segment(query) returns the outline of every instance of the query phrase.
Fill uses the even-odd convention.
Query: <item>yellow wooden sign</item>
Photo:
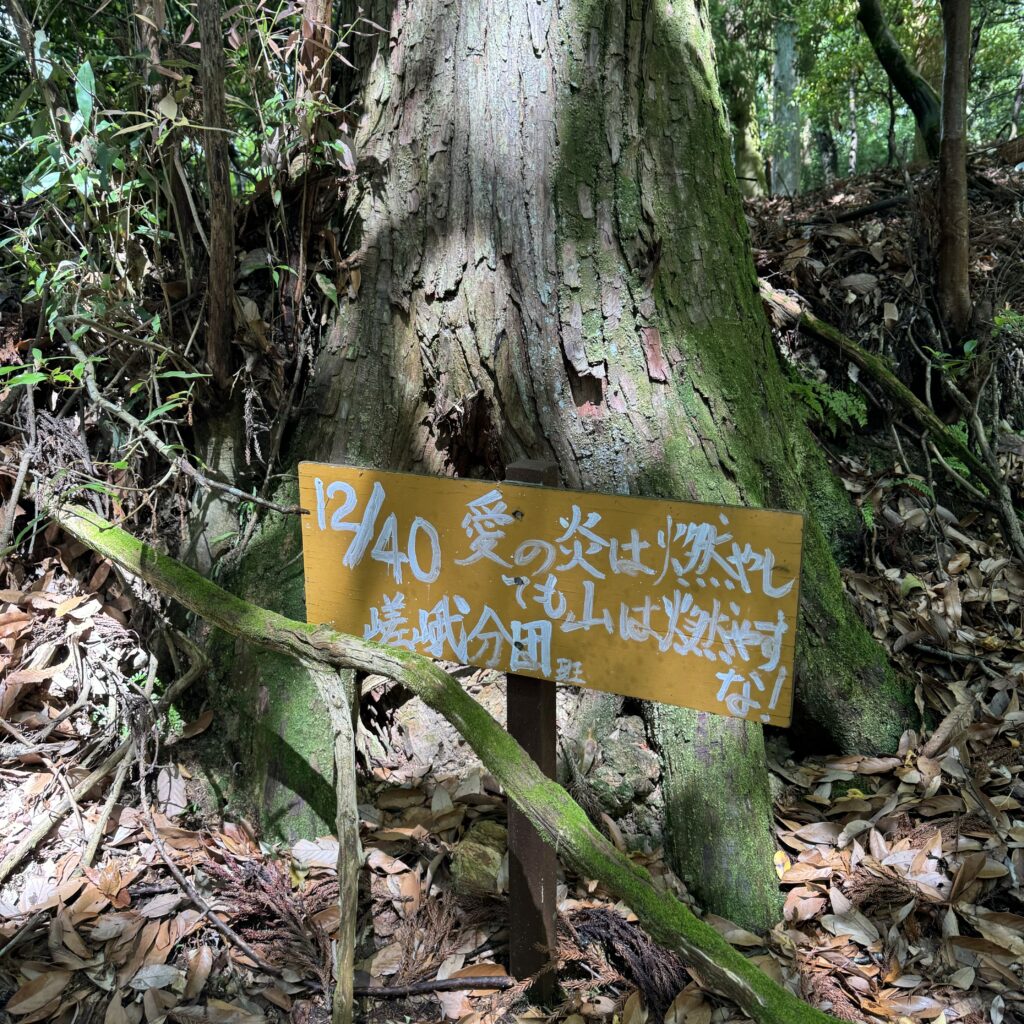
[[[803,519],[799,514],[461,479],[439,478],[303,462],[299,468],[306,589],[307,618],[364,638],[439,658],[784,726],[790,722]]]

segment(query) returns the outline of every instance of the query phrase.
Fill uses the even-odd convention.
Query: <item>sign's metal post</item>
[[[510,802],[508,808],[509,840],[509,889],[510,967],[512,974],[517,980],[532,976],[547,965],[556,947],[556,912],[557,859],[554,849],[543,841],[524,815]],[[556,775],[556,685],[552,682],[510,673],[507,677],[507,730],[550,779]],[[507,466],[507,482],[557,486],[559,481],[557,464],[538,460],[521,460]],[[530,996],[535,1002],[547,1004],[553,1002],[555,983],[554,971],[545,971],[531,990]]]

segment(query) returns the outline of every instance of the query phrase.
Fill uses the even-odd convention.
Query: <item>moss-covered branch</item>
[[[426,657],[381,646],[319,626],[295,621],[237,598],[170,557],[164,556],[84,507],[72,506],[50,512],[67,531],[96,552],[143,579],[206,620],[256,646],[290,655],[315,668],[330,665],[386,675],[408,687],[456,728],[542,836],[557,849],[562,860],[577,873],[600,881],[609,891],[629,905],[652,937],[698,969],[702,979],[763,1024],[834,1024],[834,1019],[806,1004],[775,983],[679,901],[655,890],[647,873],[627,859],[591,823],[583,811],[561,786],[546,777],[512,737],[451,677]]]
[[[779,327],[796,328],[825,343],[870,376],[897,407],[907,411],[927,435],[929,441],[939,453],[959,460],[987,490],[1002,525],[1005,539],[1018,557],[1024,558],[1024,532],[1009,488],[1000,470],[998,456],[986,439],[985,429],[976,410],[952,381],[947,381],[947,389],[957,402],[971,427],[981,452],[980,456],[926,404],[898,379],[883,359],[868,352],[850,338],[806,309],[800,299],[775,289],[766,281],[759,280],[760,294],[770,317]],[[943,461],[945,469],[951,468]]]
[[[959,460],[991,491],[998,490],[1001,485],[984,462],[978,458],[958,434],[952,430],[893,373],[883,359],[868,352],[839,330],[816,316],[796,297],[775,289],[767,281],[759,280],[760,291],[769,316],[777,325],[788,329],[797,328],[828,345],[839,355],[847,359],[871,377],[897,407],[908,412],[942,452]]]

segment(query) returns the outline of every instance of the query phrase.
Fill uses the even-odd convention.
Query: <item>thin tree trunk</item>
[[[859,140],[857,115],[858,111],[857,104],[856,75],[851,75],[848,85],[848,112],[849,116],[848,131],[849,148],[848,153],[848,176],[852,177],[856,175],[858,158]]]
[[[200,78],[203,95],[204,122],[203,147],[206,160],[210,218],[208,289],[206,299],[207,314],[206,357],[215,384],[224,391],[231,383],[231,347],[233,328],[234,230],[225,100],[225,64],[220,0],[198,0],[198,15],[200,43]]]
[[[931,85],[908,60],[888,27],[879,0],[859,0],[858,18],[879,61],[898,92],[913,112],[919,130],[924,141],[929,158],[934,159],[938,157],[941,120],[941,109],[939,99]]]
[[[325,667],[314,671],[330,677],[317,680],[318,693],[325,699],[334,737],[334,779],[336,798],[335,831],[339,845],[337,862],[339,923],[338,936],[335,945],[335,990],[332,1002],[332,1024],[352,1024],[356,942],[357,938],[359,873],[362,857],[359,829],[354,713],[358,715],[357,700],[357,684],[352,671],[331,671]]]
[[[889,116],[887,130],[887,168],[895,165],[897,159],[896,136],[896,106],[893,86],[891,80],[887,84],[887,103]]]
[[[967,97],[970,75],[970,0],[942,0],[942,9],[945,47],[942,130],[939,160],[938,197],[939,229],[938,272],[938,292],[940,311],[952,339],[959,342],[968,330],[972,313],[969,280],[969,212],[967,190]]]
[[[800,114],[796,99],[796,24],[792,19],[784,18],[777,23],[775,34],[775,53],[773,72],[775,145],[772,163],[772,190],[774,194],[796,196],[800,186],[801,152]]]
[[[163,175],[163,191],[169,204],[168,224],[175,231],[183,260],[183,267],[189,292],[192,284],[191,257],[194,227],[181,171],[181,130],[173,127],[156,149]],[[145,55],[144,66],[149,106],[158,118],[162,117],[160,106],[167,93],[167,79],[163,71],[160,40],[166,21],[165,0],[138,0],[135,4],[136,16],[134,20],[140,51]],[[152,137],[154,144],[165,129],[160,122],[153,127]],[[155,240],[158,254],[160,241],[158,236]]]
[[[1021,112],[1024,105],[1024,72],[1023,70],[1015,91],[1010,122],[1010,127],[1009,140],[1013,140],[1018,137]]]

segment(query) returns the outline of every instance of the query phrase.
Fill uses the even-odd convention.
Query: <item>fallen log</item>
[[[563,788],[545,776],[514,739],[451,676],[426,657],[344,635],[324,626],[302,623],[244,601],[81,506],[52,508],[49,513],[70,535],[130,573],[140,577],[205,620],[253,645],[294,657],[326,677],[325,667],[348,668],[387,676],[409,688],[456,728],[544,839],[556,848],[563,862],[581,876],[596,880],[630,907],[651,937],[692,967],[704,983],[735,1003],[758,1024],[837,1024],[835,1019],[807,1004],[768,977],[676,898],[656,891],[647,872],[633,863],[599,832]],[[335,707],[345,706],[345,695],[334,696]]]

